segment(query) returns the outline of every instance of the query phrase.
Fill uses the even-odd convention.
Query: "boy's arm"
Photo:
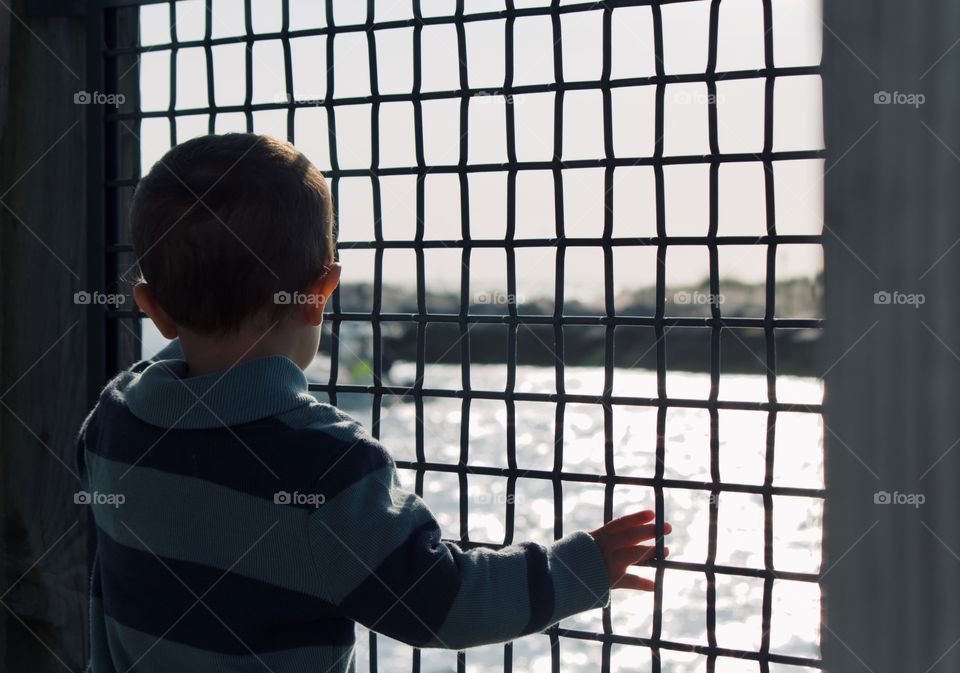
[[[585,531],[574,532],[547,546],[524,541],[497,551],[481,548],[464,552],[455,544],[442,542],[439,524],[422,499],[400,487],[392,459],[376,444],[372,448],[356,446],[353,450],[384,452],[377,467],[321,505],[309,518],[310,545],[329,600],[340,607],[344,615],[378,632],[415,646],[455,649],[510,640],[542,629],[572,614],[607,605],[610,593],[607,567],[597,542]]]

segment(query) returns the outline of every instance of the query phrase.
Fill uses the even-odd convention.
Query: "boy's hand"
[[[626,572],[630,565],[649,560],[655,557],[657,547],[638,544],[655,537],[655,524],[649,523],[655,519],[655,511],[645,510],[614,519],[599,528],[588,532],[598,543],[607,566],[611,589],[620,588],[654,591],[654,581]],[[671,524],[664,522],[664,534],[670,533],[672,529]],[[669,551],[665,546],[664,557]]]

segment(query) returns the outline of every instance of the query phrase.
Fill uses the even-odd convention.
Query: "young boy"
[[[78,462],[95,517],[97,550],[91,585],[91,672],[172,671],[353,671],[355,622],[414,646],[456,649],[504,641],[538,631],[570,615],[608,604],[610,588],[652,590],[652,581],[625,572],[630,565],[653,558],[656,547],[639,544],[654,537],[653,511],[630,514],[590,532],[574,532],[546,547],[530,542],[465,552],[442,539],[436,519],[420,498],[400,487],[393,460],[385,448],[351,417],[309,394],[304,371],[317,352],[325,302],[338,284],[342,267],[336,263],[331,198],[323,175],[289,143],[249,133],[195,138],[170,150],[139,183],[132,207],[132,235],[141,276],[134,289],[137,304],[172,343],[152,360],[139,362],[110,381],[80,432]]]

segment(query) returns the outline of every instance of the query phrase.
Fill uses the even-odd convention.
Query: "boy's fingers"
[[[626,566],[647,561],[656,557],[656,547],[641,545],[642,546],[627,547],[616,551],[614,555],[614,561],[621,566]],[[669,549],[664,547],[664,558],[669,554]]]
[[[644,525],[627,528],[617,533],[615,543],[621,546],[632,545],[647,540],[656,538],[656,528],[655,524],[646,524]],[[672,532],[672,526],[666,522],[664,524],[664,534],[668,534]]]
[[[639,590],[644,591],[654,591],[655,587],[655,581],[628,573],[620,578],[611,588]]]
[[[655,518],[655,512],[651,510],[644,510],[625,515],[612,520],[603,527],[610,533],[617,533],[623,530],[647,523]]]

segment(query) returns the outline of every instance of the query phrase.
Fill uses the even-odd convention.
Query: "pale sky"
[[[814,234],[822,232],[822,160],[775,162],[777,227],[781,234]],[[774,150],[823,148],[821,85],[818,77],[779,78],[776,86]],[[758,152],[762,147],[764,81],[743,78],[718,84],[719,139],[721,152]],[[719,235],[761,235],[765,228],[763,169],[759,162],[723,165],[720,172]],[[667,73],[703,73],[706,64],[709,1],[663,5],[665,66]],[[776,66],[815,65],[821,58],[820,0],[779,0],[773,5]],[[721,6],[718,71],[764,67],[761,0],[724,0]],[[706,85],[669,85],[666,96],[664,149],[667,156],[708,154]],[[704,235],[708,224],[708,167],[704,164],[665,168],[666,224],[670,235]],[[614,150],[618,157],[650,157],[654,144],[654,86],[613,89]],[[655,74],[650,7],[614,9],[612,43],[612,79]],[[654,180],[650,167],[616,169],[613,212],[615,236],[655,236]],[[602,105],[599,90],[567,92],[564,105],[563,160],[603,157]],[[563,67],[566,81],[599,79],[601,64],[601,10],[562,15]],[[603,169],[564,170],[565,229],[568,236],[600,236],[603,224]],[[553,82],[552,28],[548,17],[520,17],[515,26],[515,85]],[[467,23],[465,27],[469,86],[494,88],[503,84],[505,20]],[[515,97],[518,160],[550,160],[553,148],[553,93]],[[470,105],[468,163],[506,162],[504,99],[493,96],[474,98]],[[551,172],[519,172],[516,237],[549,237],[555,235]],[[503,238],[506,225],[506,173],[475,173],[470,176],[471,231],[474,238]],[[423,91],[458,88],[457,33],[450,23],[423,28]],[[423,102],[426,163],[443,166],[458,163],[459,99]],[[376,32],[380,93],[408,93],[412,86],[412,27]],[[203,38],[203,1],[178,2],[175,18],[166,4],[144,5],[140,19],[143,44],[168,43],[173,21],[180,40]],[[460,198],[456,175],[430,174],[426,186],[425,227],[427,239],[460,238]],[[370,95],[366,36],[360,31],[335,38],[335,98]],[[295,99],[318,100],[326,94],[325,36],[291,39]],[[381,167],[414,165],[412,103],[381,105]],[[367,177],[340,180],[339,215],[341,241],[373,238],[372,186]],[[337,107],[338,158],[342,169],[370,166],[370,105]],[[384,236],[390,239],[412,239],[415,225],[414,177],[404,176],[381,179]],[[274,102],[285,94],[281,42],[273,40],[254,44],[253,102]],[[215,96],[219,105],[244,103],[244,44],[213,48]],[[203,49],[180,49],[177,64],[177,109],[201,108],[209,105]],[[517,252],[518,292],[528,297],[553,293],[555,250],[530,247]],[[568,249],[566,261],[567,297],[593,297],[602,291],[602,255],[599,249]],[[326,111],[321,107],[297,110],[295,144],[322,170],[330,169]],[[615,282],[618,291],[652,285],[655,279],[655,248],[615,248]],[[141,69],[141,100],[144,111],[168,109],[170,51],[143,54]],[[765,276],[765,248],[720,246],[720,276],[760,282]],[[676,287],[700,281],[708,273],[707,249],[683,246],[667,251],[667,283]],[[506,261],[503,250],[474,251],[470,269],[472,291],[505,290]],[[814,275],[822,269],[819,246],[780,246],[777,278]],[[459,248],[426,252],[427,286],[458,288],[461,268]],[[213,1],[213,37],[244,35],[243,0]],[[169,148],[168,121],[156,118],[141,124],[143,172]],[[345,284],[373,279],[373,251],[341,251]],[[292,30],[326,25],[323,1],[290,0]],[[411,284],[413,251],[387,251],[383,274],[386,283]],[[257,33],[280,30],[280,1],[253,0],[253,29]],[[286,136],[286,109],[254,114],[254,131]],[[366,3],[343,0],[333,3],[338,24],[363,23]],[[178,118],[178,141],[207,133],[208,117],[204,114]],[[378,1],[377,21],[412,17],[410,1]],[[242,113],[217,116],[217,131],[247,130]],[[423,0],[424,15],[453,13],[453,0]],[[502,1],[466,0],[467,13],[502,10]],[[517,0],[517,8],[550,3]]]

